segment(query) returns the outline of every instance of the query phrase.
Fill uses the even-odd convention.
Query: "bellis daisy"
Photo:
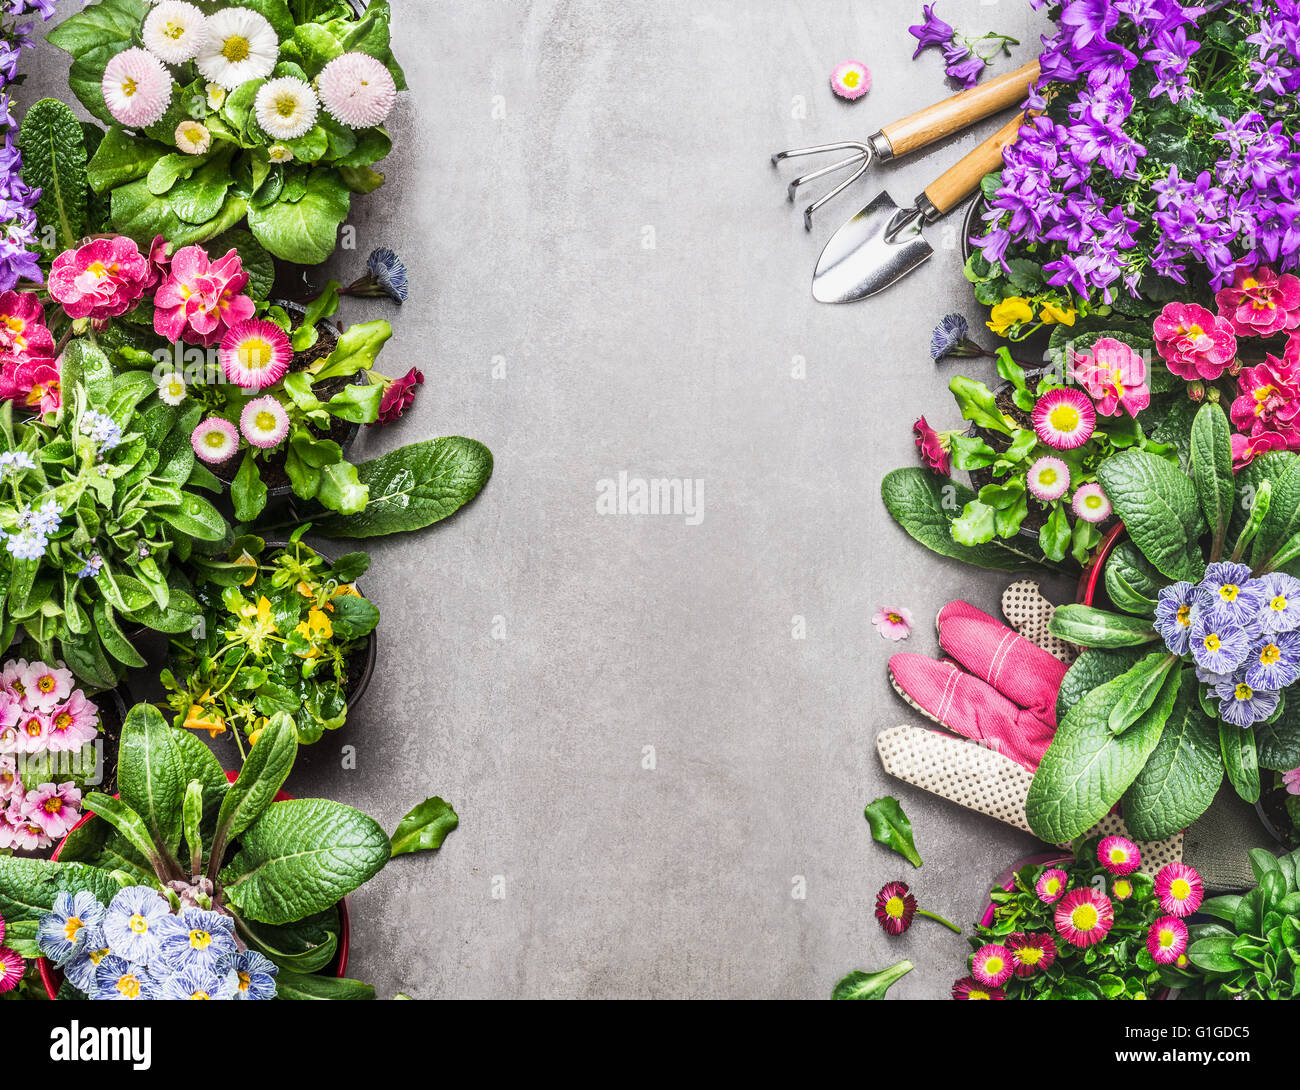
[[[1112,883],[1111,892],[1112,899],[1123,902],[1128,900],[1132,897],[1134,890],[1132,882],[1127,878],[1118,878]]]
[[[331,60],[317,78],[316,85],[324,108],[335,120],[352,129],[364,129],[380,125],[386,120],[395,103],[397,91],[393,76],[382,62],[363,53],[351,52]]]
[[[1040,901],[1047,904],[1053,904],[1059,900],[1065,892],[1068,879],[1066,873],[1062,870],[1055,868],[1044,871],[1035,884],[1035,891]]]
[[[1039,500],[1046,503],[1060,499],[1070,488],[1070,471],[1068,465],[1061,459],[1050,456],[1038,458],[1031,466],[1028,474],[1027,483],[1030,492]]]
[[[917,909],[917,902],[905,883],[892,882],[885,885],[878,893],[876,900],[875,914],[883,929],[889,934],[896,936],[901,934],[909,928]]]
[[[188,392],[187,384],[179,372],[173,371],[159,376],[156,380],[160,399],[167,405],[176,406],[180,404],[186,399]]]
[[[117,54],[108,61],[100,84],[107,107],[114,118],[123,125],[132,128],[145,128],[157,122],[165,113],[172,97],[172,79],[162,62],[145,50],[137,47]]]
[[[226,377],[232,382],[246,389],[261,390],[276,383],[287,373],[292,357],[292,349],[287,334],[273,323],[263,319],[252,318],[239,323],[228,330],[221,341],[220,358]]]
[[[1158,872],[1155,882],[1155,892],[1163,911],[1177,917],[1187,917],[1198,909],[1204,897],[1204,889],[1201,877],[1195,869],[1183,863],[1174,862],[1168,864]]]
[[[208,108],[214,111],[220,110],[224,104],[228,93],[226,89],[219,84],[207,81],[204,86],[204,92]]]
[[[1008,937],[1006,945],[1010,953],[1015,975],[1022,978],[1027,978],[1047,969],[1052,965],[1056,957],[1056,944],[1049,934],[1034,934],[1014,933]]]
[[[966,977],[954,982],[951,993],[954,1000],[972,1001],[977,1000],[1006,1000],[1006,993],[1002,988],[983,985],[972,977]]]
[[[185,154],[194,155],[202,155],[210,149],[212,139],[210,131],[202,123],[191,120],[181,121],[174,133],[174,141],[179,151]]]
[[[264,131],[277,141],[297,139],[307,133],[315,123],[318,112],[318,104],[315,94],[307,83],[294,77],[282,77],[268,82],[261,87],[255,98],[254,109],[258,122]]]
[[[990,987],[1000,987],[1013,975],[1014,967],[1010,950],[999,944],[986,944],[976,951],[972,958],[971,967],[972,976],[980,983]]]
[[[191,445],[196,455],[204,462],[210,464],[220,464],[232,458],[239,448],[239,432],[235,425],[229,421],[219,417],[210,417],[196,426],[191,436]]]
[[[1187,948],[1189,937],[1188,926],[1176,916],[1170,915],[1156,920],[1149,931],[1146,942],[1147,949],[1154,961],[1159,964],[1175,964]]]
[[[1100,483],[1093,482],[1082,486],[1076,490],[1072,499],[1072,509],[1076,516],[1085,522],[1098,523],[1106,521],[1112,514],[1112,506]]]
[[[1090,399],[1079,389],[1061,388],[1047,392],[1037,402],[1032,413],[1033,428],[1040,441],[1056,450],[1074,449],[1086,443],[1093,433],[1096,425],[1096,411]]]
[[[830,78],[831,88],[837,96],[853,101],[865,94],[871,88],[871,74],[866,66],[856,61],[847,61],[838,65],[833,71]]]
[[[266,78],[272,73],[278,58],[279,42],[271,23],[262,15],[247,8],[231,7],[219,11],[207,18],[207,36],[195,60],[196,66],[205,79],[230,91],[251,80]]]
[[[1054,920],[1058,934],[1073,946],[1086,947],[1101,941],[1109,933],[1114,922],[1113,904],[1107,896],[1089,887],[1074,889],[1066,894],[1056,906]]]
[[[1122,876],[1130,874],[1140,866],[1141,858],[1137,845],[1127,838],[1119,836],[1110,836],[1102,839],[1098,846],[1098,858],[1104,868],[1113,875]]]
[[[268,395],[249,402],[241,412],[240,427],[243,436],[251,444],[262,449],[270,449],[278,446],[288,436],[289,420],[284,409],[275,397]]]
[[[164,0],[154,7],[145,20],[142,33],[144,43],[149,52],[167,64],[182,64],[194,58],[202,46],[207,34],[205,16],[198,8],[184,0]]]
[[[282,144],[277,144],[272,146],[268,150],[268,158],[271,163],[278,164],[282,164],[290,162],[294,160],[294,154],[291,149]]]
[[[23,958],[14,951],[6,947],[0,947],[0,995],[15,989],[21,981],[25,973],[26,964]]]

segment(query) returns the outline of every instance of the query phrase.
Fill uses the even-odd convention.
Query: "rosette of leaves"
[[[210,240],[244,221],[265,250],[286,261],[312,266],[324,262],[334,250],[338,230],[348,215],[352,195],[374,192],[385,180],[372,166],[391,151],[391,140],[382,126],[354,132],[322,112],[313,128],[294,141],[276,141],[260,129],[252,107],[262,80],[248,81],[219,102],[209,101],[203,80],[192,63],[171,67],[175,81],[170,109],[157,123],[140,132],[118,126],[106,107],[101,88],[104,68],[113,56],[140,43],[140,30],[149,9],[146,0],[99,0],[62,22],[48,36],[51,43],[71,54],[70,88],[91,114],[110,127],[85,168],[93,193],[109,198],[112,227],[144,244],[160,233],[176,247]],[[348,51],[374,56],[389,68],[400,91],[407,83],[390,47],[388,0],[371,0],[362,15],[342,0],[231,0],[266,16],[280,39],[279,60],[271,78],[291,76],[311,83],[329,61]],[[175,148],[174,131],[185,119],[201,122],[212,135],[212,146],[202,155],[186,155]],[[269,148],[282,142],[295,156],[290,163],[271,163]]]
[[[1150,452],[1131,450],[1113,457],[1099,469],[1099,478],[1130,538],[1105,562],[1104,585],[1114,611],[1073,604],[1056,609],[1051,633],[1086,648],[1066,675],[1057,700],[1058,730],[1036,773],[1026,805],[1033,832],[1049,842],[1063,843],[1083,834],[1120,802],[1131,834],[1141,840],[1158,840],[1183,828],[1210,807],[1225,774],[1239,796],[1253,804],[1260,795],[1260,769],[1284,771],[1300,766],[1300,699],[1282,700],[1272,719],[1244,728],[1221,721],[1209,690],[1185,661],[1167,651],[1152,623],[1159,589],[1175,581],[1199,582],[1208,561],[1230,558],[1249,565],[1255,578],[1276,570],[1300,574],[1300,455],[1287,451],[1262,455],[1234,477],[1226,415],[1217,404],[1206,403],[1197,413],[1190,436],[1191,475]]]
[[[1008,1000],[1069,999],[1073,1000],[1153,998],[1162,988],[1161,974],[1145,945],[1150,925],[1162,914],[1154,890],[1153,878],[1140,872],[1128,876],[1134,891],[1128,899],[1111,898],[1115,923],[1103,941],[1088,947],[1075,947],[1057,936],[1054,921],[1055,905],[1044,903],[1034,889],[1043,871],[1054,866],[1067,870],[1069,888],[1093,887],[1110,894],[1113,879],[1097,862],[1098,837],[1075,843],[1073,862],[1029,865],[1014,873],[1011,890],[995,889],[990,894],[995,916],[990,927],[977,926],[969,940],[973,951],[988,943],[1002,943],[1012,933],[1050,934],[1055,938],[1056,958],[1049,968],[1025,978],[1014,976],[1004,985]]]
[[[281,713],[270,719],[237,779],[231,784],[217,759],[200,739],[170,727],[155,707],[141,704],[130,711],[122,732],[119,798],[92,793],[84,801],[97,817],[68,835],[57,862],[0,857],[0,915],[19,927],[36,921],[51,908],[58,892],[88,890],[106,904],[123,882],[154,885],[174,903],[196,904],[232,915],[239,938],[280,965],[276,991],[281,999],[373,999],[373,989],[364,983],[320,974],[335,961],[340,941],[339,902],[385,867],[392,851],[388,835],[371,817],[351,807],[326,799],[274,800],[294,765],[298,749],[292,717]],[[60,997],[83,998],[66,984]],[[450,824],[442,811],[434,817],[445,831]]]
[[[11,401],[0,406],[0,441],[4,449],[29,455],[36,468],[9,472],[0,506],[0,524],[7,532],[20,528],[24,510],[38,509],[52,500],[62,518],[39,559],[19,559],[7,549],[0,550],[0,638],[6,646],[20,625],[47,661],[63,660],[89,686],[102,689],[115,685],[122,668],[146,665],[127,634],[136,627],[174,634],[190,628],[200,610],[178,565],[191,557],[195,542],[219,542],[229,531],[221,514],[193,489],[217,486],[214,478],[195,460],[188,436],[198,413],[160,404],[148,373],[114,375],[104,353],[87,341],[73,340],[62,354],[63,407],[53,416],[14,421]],[[81,426],[87,412],[107,414],[122,432],[119,443],[103,452]]]
[[[1276,857],[1264,849],[1253,849],[1249,854],[1256,887],[1242,895],[1224,895],[1205,900],[1200,907],[1198,915],[1212,917],[1212,921],[1189,925],[1188,968],[1165,967],[1161,976],[1170,987],[1181,988],[1183,997],[1197,999],[1290,1000],[1300,998],[1300,884],[1300,851]]]
[[[286,547],[269,551],[261,538],[237,538],[224,560],[196,556],[192,563],[198,576],[194,593],[202,612],[202,625],[173,639],[167,668],[162,675],[177,727],[219,723],[234,733],[242,752],[242,736],[256,738],[269,718],[281,713],[293,716],[299,744],[312,744],[347,721],[349,684],[358,680],[367,638],[379,622],[379,609],[356,590],[355,583],[368,568],[369,557],[360,551],[329,561],[302,542],[305,525],[297,530]]]

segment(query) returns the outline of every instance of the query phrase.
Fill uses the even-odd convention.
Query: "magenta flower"
[[[121,236],[94,239],[74,250],[67,250],[54,259],[48,280],[49,294],[59,302],[70,317],[101,321],[124,314],[139,302],[148,284],[150,273],[148,262],[131,239]]]
[[[45,323],[44,311],[35,293],[8,291],[0,294],[0,356],[51,356],[54,349],[54,339]]]
[[[1300,328],[1300,278],[1289,274],[1280,275],[1265,266],[1253,270],[1238,269],[1232,285],[1216,293],[1216,301],[1220,314],[1228,320],[1239,336],[1267,337]]]
[[[1105,522],[1112,514],[1112,505],[1100,484],[1093,482],[1082,486],[1075,491],[1071,506],[1075,515],[1083,521],[1097,524]]]
[[[1081,390],[1061,387],[1049,391],[1039,398],[1032,413],[1032,421],[1035,432],[1041,442],[1055,450],[1069,450],[1082,446],[1091,438],[1096,426],[1096,411],[1091,401]]]
[[[1204,900],[1204,889],[1201,877],[1194,868],[1179,862],[1172,862],[1162,868],[1155,878],[1155,893],[1163,910],[1173,916],[1184,917],[1193,914]]]
[[[25,813],[29,821],[40,828],[43,834],[53,839],[61,839],[80,818],[82,795],[73,782],[69,781],[58,785],[46,783],[28,792],[25,802]]]
[[[66,702],[55,705],[49,714],[48,747],[52,752],[79,751],[86,743],[92,741],[97,736],[99,716],[97,706],[86,698],[82,690],[74,690]]]
[[[1091,946],[1105,938],[1114,924],[1114,912],[1112,903],[1107,896],[1089,887],[1084,887],[1069,891],[1056,906],[1054,920],[1057,933],[1070,944],[1079,947]]]
[[[1036,460],[1030,467],[1027,478],[1027,486],[1034,497],[1046,504],[1061,498],[1069,490],[1071,479],[1069,466],[1061,459],[1050,456],[1043,456]]]
[[[1238,434],[1233,436],[1234,461],[1244,464],[1260,453],[1270,450],[1300,449],[1300,337],[1292,336],[1281,359],[1268,354],[1264,363],[1243,369],[1238,376],[1239,395],[1231,404],[1230,415]]]
[[[1057,951],[1054,939],[1048,934],[1034,934],[1014,933],[1008,937],[1006,944],[1010,952],[1015,975],[1021,978],[1028,978],[1049,968],[1055,960]]]
[[[219,346],[227,329],[253,316],[256,307],[250,297],[242,293],[249,280],[235,248],[217,261],[211,261],[203,247],[195,245],[181,249],[173,256],[155,296],[154,328],[158,334],[174,342],[180,340],[205,347]]]
[[[1070,376],[1080,383],[1095,402],[1097,412],[1104,416],[1116,415],[1123,409],[1133,418],[1150,404],[1150,391],[1146,382],[1146,365],[1141,355],[1128,345],[1113,338],[1099,338],[1088,352],[1074,354]]]
[[[414,401],[416,393],[416,387],[424,383],[424,375],[413,366],[405,375],[397,379],[387,380],[380,402],[376,423],[382,425],[394,422],[401,417]],[[373,380],[385,381],[380,377],[372,372],[371,376]]]
[[[1147,949],[1154,961],[1159,964],[1175,964],[1185,952],[1188,945],[1189,933],[1187,925],[1176,915],[1167,915],[1156,920],[1150,928],[1146,942]]]
[[[980,983],[989,987],[1000,987],[1008,981],[1015,970],[1011,953],[1005,946],[990,943],[983,946],[973,954],[971,965],[971,974]]]
[[[238,323],[227,330],[221,342],[220,357],[224,372],[230,381],[246,389],[261,390],[281,380],[288,371],[293,354],[288,335],[278,326],[268,320],[253,318]]]
[[[1135,843],[1127,838],[1119,836],[1110,836],[1102,839],[1099,843],[1097,853],[1099,861],[1108,872],[1117,876],[1125,876],[1137,870],[1141,861],[1140,851]]]
[[[838,65],[832,72],[830,81],[833,92],[840,97],[850,100],[854,100],[863,96],[871,87],[871,71],[862,63],[855,61],[846,61]]]
[[[1169,303],[1155,320],[1153,329],[1157,350],[1173,374],[1190,381],[1218,379],[1236,358],[1237,343],[1231,322],[1196,304]]]
[[[31,754],[44,752],[48,747],[49,719],[45,714],[36,710],[23,710],[16,726],[18,751]]]
[[[950,472],[950,462],[948,449],[943,439],[927,422],[923,415],[912,425],[917,448],[925,465],[933,472],[942,476],[948,476]]]
[[[983,985],[972,977],[968,976],[954,982],[951,992],[953,1000],[970,1001],[982,1000],[987,1001],[995,1001],[1006,1000],[1006,994],[1003,988]]]
[[[59,361],[39,356],[22,357],[0,357],[0,400],[10,401],[38,415],[55,411],[61,407],[61,381]]]
[[[1054,904],[1065,894],[1068,877],[1062,869],[1053,868],[1045,871],[1041,874],[1035,885],[1035,891],[1040,901],[1047,904]]]
[[[937,4],[925,4],[923,8],[923,23],[909,27],[908,32],[919,41],[913,55],[914,61],[926,49],[932,47],[943,47],[949,44],[955,35],[954,28],[935,15],[934,10]]]
[[[6,947],[0,947],[0,995],[14,990],[22,980],[25,973],[26,964],[23,958],[14,951]]]

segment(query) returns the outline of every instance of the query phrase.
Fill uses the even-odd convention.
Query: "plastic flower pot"
[[[346,897],[338,902],[340,928],[338,948],[334,963],[334,975],[339,978],[345,978],[350,949],[350,919]],[[37,960],[37,967],[44,988],[49,999],[55,1000],[63,980],[63,973],[43,957]],[[69,833],[96,819],[94,812],[86,812]],[[274,802],[290,801],[295,797],[281,790],[275,797]],[[57,862],[66,841],[66,836],[55,849],[52,859]],[[227,770],[225,774],[230,783],[234,783],[239,773]]]
[[[1100,593],[1104,593],[1104,570],[1107,560],[1124,537],[1125,531],[1124,525],[1121,521],[1111,528],[1103,539],[1093,559],[1082,574],[1077,591],[1077,603],[1087,606],[1094,606]]]

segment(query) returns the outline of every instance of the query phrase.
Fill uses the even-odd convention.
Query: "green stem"
[[[923,916],[933,920],[945,926],[957,934],[962,934],[961,928],[945,918],[929,911],[918,908],[917,915]]]

